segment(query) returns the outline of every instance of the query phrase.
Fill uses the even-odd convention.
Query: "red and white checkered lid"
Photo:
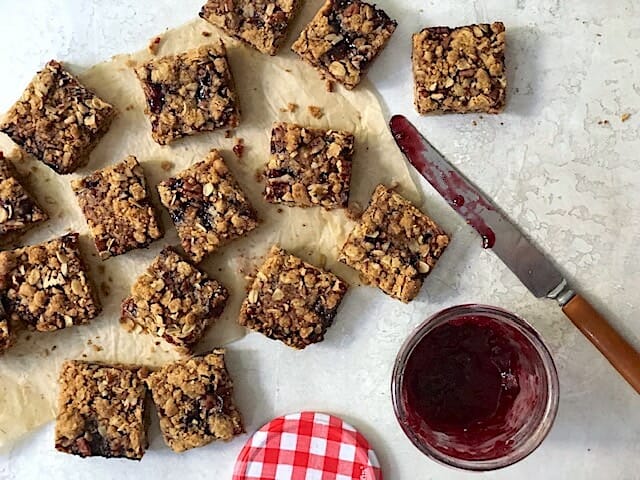
[[[239,454],[233,476],[234,480],[382,480],[382,474],[378,460],[365,437],[353,427],[335,416],[313,412],[301,412],[276,418],[259,429],[248,441]]]

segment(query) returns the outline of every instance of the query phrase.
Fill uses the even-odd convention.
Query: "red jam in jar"
[[[402,427],[416,445],[439,460],[464,468],[474,469],[474,464],[483,465],[486,470],[504,465],[492,466],[501,459],[512,457],[534,437],[552,409],[551,423],[557,407],[557,376],[548,352],[531,327],[516,317],[509,319],[507,312],[496,310],[497,314],[474,310],[467,308],[440,321],[425,322],[405,345],[399,356],[394,377],[394,404]],[[512,323],[514,318],[523,324]],[[550,403],[555,392],[555,402]]]

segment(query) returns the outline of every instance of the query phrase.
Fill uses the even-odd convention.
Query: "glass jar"
[[[535,450],[548,434],[556,416],[559,400],[559,385],[557,372],[551,354],[539,335],[526,321],[503,309],[484,305],[470,304],[451,307],[433,315],[416,328],[402,346],[396,358],[392,376],[392,400],[396,417],[405,433],[415,446],[428,457],[446,465],[466,470],[485,471],[503,468],[524,458]],[[414,367],[407,371],[407,365],[415,354],[411,365],[423,360],[415,350],[438,327],[450,324],[453,329],[462,322],[474,323],[474,319],[496,332],[508,346],[513,346],[519,371],[513,374],[517,381],[518,392],[504,417],[499,419],[493,428],[470,426],[456,433],[432,424],[422,416],[417,416],[411,405],[414,380],[410,379]],[[439,379],[439,394],[446,403],[448,389],[452,387],[445,384],[449,380],[446,376]],[[473,428],[479,428],[478,435],[474,433]],[[490,351],[495,351],[497,347],[491,347]],[[454,376],[459,377],[458,372],[454,371]]]

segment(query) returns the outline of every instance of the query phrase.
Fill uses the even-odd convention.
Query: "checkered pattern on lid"
[[[234,480],[382,480],[382,474],[378,460],[365,437],[348,424],[334,416],[313,412],[301,412],[276,418],[259,429],[248,441],[239,454],[233,476]]]

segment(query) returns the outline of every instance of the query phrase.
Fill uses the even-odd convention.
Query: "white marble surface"
[[[637,250],[640,232],[640,4],[635,0],[620,0],[606,3],[593,0],[477,0],[470,2],[444,2],[432,0],[379,0],[401,24],[389,47],[370,73],[390,111],[408,114],[449,158],[490,195],[561,265],[569,277],[639,348],[640,270]],[[388,383],[395,354],[409,331],[425,317],[448,305],[478,301],[505,307],[528,319],[545,337],[556,359],[561,381],[561,403],[557,421],[549,437],[535,453],[517,465],[481,476],[488,479],[640,479],[640,400],[551,302],[533,299],[496,258],[427,185],[423,185],[432,215],[454,235],[453,243],[416,302],[405,306],[371,289],[356,289],[349,295],[337,321],[322,344],[299,353],[252,334],[230,347],[229,364],[237,384],[237,398],[252,431],[274,416],[301,409],[316,409],[338,414],[362,430],[377,449],[387,480],[460,479],[478,476],[441,467],[422,456],[403,435],[393,417]],[[52,56],[81,68],[120,52],[141,49],[154,34],[196,16],[202,0],[67,0],[61,3],[44,0],[0,1],[0,112],[7,109],[36,70]],[[454,25],[493,20],[505,21],[508,32],[509,99],[506,114],[481,118],[477,115],[418,118],[413,110],[409,56],[410,34],[423,26]],[[51,424],[0,457],[0,479],[73,478],[230,478],[234,460],[246,436],[227,444],[216,444],[180,455],[171,454],[154,429],[150,450],[141,463],[96,459],[84,460],[53,452]],[[626,123],[619,120],[623,112],[632,114]]]

